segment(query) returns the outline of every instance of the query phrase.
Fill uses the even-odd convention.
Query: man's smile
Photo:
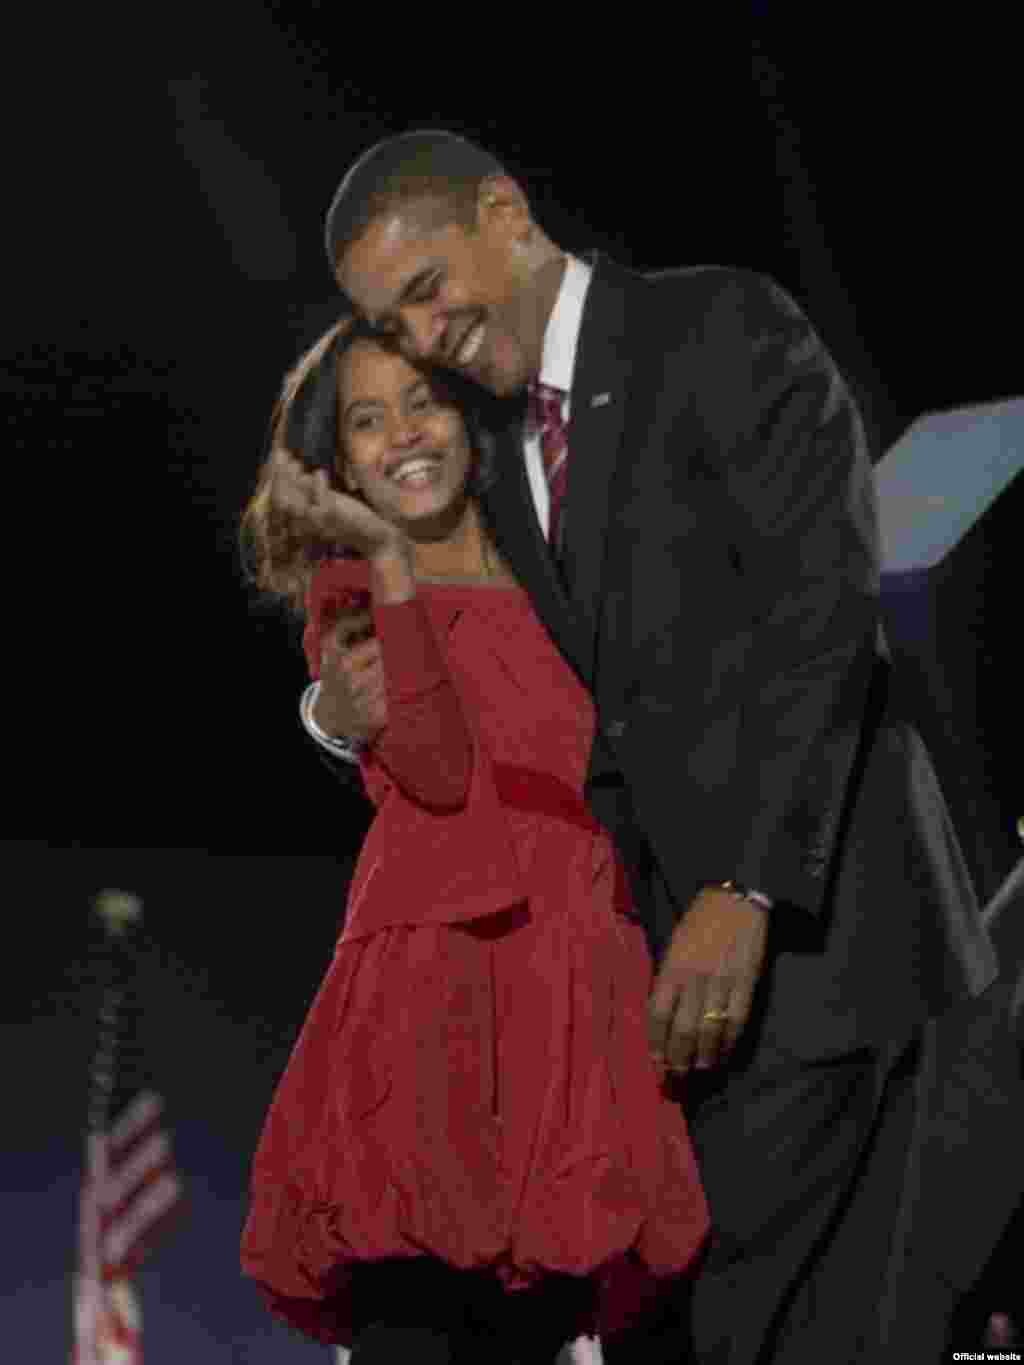
[[[459,368],[467,368],[477,357],[484,339],[486,327],[482,319],[472,325],[451,357],[452,362]]]

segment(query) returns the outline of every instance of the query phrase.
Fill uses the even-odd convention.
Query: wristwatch
[[[770,899],[759,892],[750,889],[735,880],[730,879],[722,882],[710,882],[704,883],[702,889],[716,889],[725,891],[739,899],[763,909],[769,909],[773,907]]]

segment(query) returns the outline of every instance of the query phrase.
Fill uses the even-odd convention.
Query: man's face
[[[522,248],[524,230],[529,231],[528,210],[505,198],[489,202],[483,197],[476,231],[470,232],[455,222],[436,230],[417,225],[411,211],[378,217],[340,259],[337,281],[358,309],[377,327],[395,334],[402,349],[412,358],[459,371],[500,397],[519,391],[539,371],[542,330],[537,325]]]

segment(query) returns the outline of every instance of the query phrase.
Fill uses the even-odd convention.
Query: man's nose
[[[417,359],[434,359],[438,355],[445,324],[443,317],[423,310],[417,309],[408,311],[405,317],[405,339],[408,350]]]

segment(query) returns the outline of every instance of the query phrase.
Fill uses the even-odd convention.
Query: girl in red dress
[[[594,724],[592,699],[546,634],[487,534],[473,494],[482,479],[481,442],[447,388],[356,326],[340,325],[324,337],[286,381],[272,452],[246,517],[260,583],[306,608],[305,650],[314,679],[332,629],[372,629],[378,637],[386,687],[387,723],[361,756],[362,777],[377,812],[358,860],[338,947],[273,1098],[254,1161],[241,1261],[277,1313],[316,1340],[354,1346],[353,1365],[384,1359],[550,1363],[565,1341],[620,1330],[645,1299],[691,1269],[708,1229],[707,1211],[682,1115],[649,1056],[644,1021],[653,968],[613,842],[585,807],[583,787]]]

